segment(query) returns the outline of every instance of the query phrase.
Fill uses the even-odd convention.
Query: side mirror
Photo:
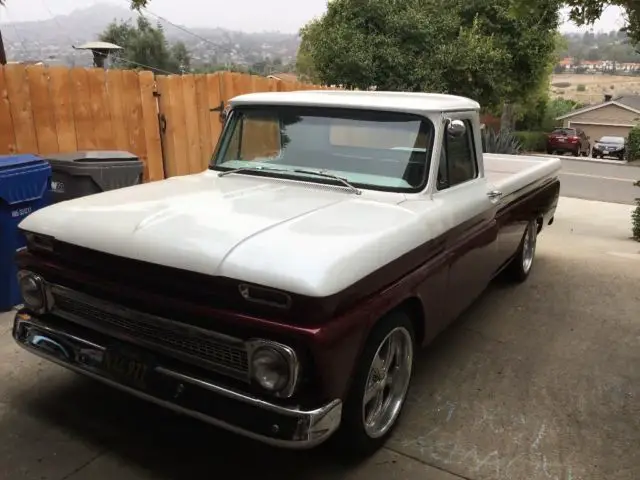
[[[220,104],[218,107],[210,108],[209,111],[212,112],[219,112],[219,118],[220,122],[224,124],[225,123],[230,111],[230,104],[225,107],[224,102],[220,102]]]
[[[455,138],[463,136],[466,132],[466,126],[464,122],[460,120],[455,120],[447,119],[447,132],[450,136]]]
[[[229,105],[225,107],[225,108],[221,110],[220,115],[220,119],[221,123],[225,123],[229,115],[229,113],[231,109],[230,105]]]

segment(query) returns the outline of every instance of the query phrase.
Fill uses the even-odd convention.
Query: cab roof
[[[253,105],[292,105],[322,107],[345,108],[379,110],[416,113],[432,113],[457,111],[480,110],[479,103],[468,98],[445,94],[404,92],[367,91],[323,90],[302,90],[287,92],[266,92],[245,94],[232,98],[230,102],[233,107]]]

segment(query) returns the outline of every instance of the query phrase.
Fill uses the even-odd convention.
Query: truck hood
[[[59,240],[106,253],[215,276],[222,276],[311,296],[324,296],[336,293],[412,248],[411,240],[425,236],[416,234],[416,212],[402,207],[403,195],[366,193],[357,196],[342,188],[242,175],[229,175],[219,179],[217,172],[207,172],[116,190],[56,204],[31,214],[19,226],[25,230],[50,235]]]

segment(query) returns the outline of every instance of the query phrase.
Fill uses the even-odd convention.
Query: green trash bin
[[[55,203],[94,194],[140,184],[143,180],[143,162],[134,154],[124,151],[79,151],[49,155],[44,158],[50,163],[52,171],[51,192],[51,202]]]

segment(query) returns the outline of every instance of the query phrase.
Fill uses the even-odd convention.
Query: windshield
[[[598,143],[603,143],[620,144],[620,145],[624,144],[624,139],[623,137],[605,136],[598,141]]]
[[[406,113],[313,107],[287,106],[254,106],[233,108],[211,164],[212,169],[223,171],[242,169],[241,173],[295,178],[313,182],[336,184],[336,178],[315,176],[312,172],[327,172],[343,179],[355,186],[379,190],[408,192],[421,190],[426,184],[433,138],[433,124],[426,118]]]

